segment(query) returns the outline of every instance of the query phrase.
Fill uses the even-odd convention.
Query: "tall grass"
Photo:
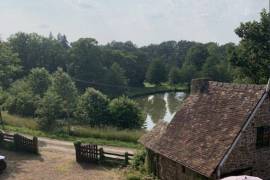
[[[116,140],[128,142],[132,142],[137,143],[138,139],[143,135],[144,131],[140,130],[119,130],[115,128],[111,127],[99,128],[95,128],[84,126],[86,127],[78,126],[73,126],[72,129],[72,135],[80,137],[90,137],[103,139],[110,140]]]
[[[18,127],[22,127],[36,130],[38,129],[38,123],[34,118],[28,117],[24,117],[13,115],[11,115],[6,112],[2,112],[2,116],[5,124],[12,126]]]
[[[54,131],[49,132],[41,131],[38,126],[38,122],[33,118],[27,118],[8,114],[7,112],[3,112],[2,114],[4,121],[6,125],[6,129],[15,132],[32,135],[34,136],[47,137],[65,140],[72,141],[78,140],[82,140],[83,142],[99,144],[100,145],[111,145],[115,146],[134,147],[138,147],[138,139],[144,134],[144,130],[119,130],[115,128],[111,127],[99,128],[95,128],[87,126],[77,125],[71,127],[71,132],[72,133],[68,134],[66,125],[61,127],[62,128],[58,128]]]

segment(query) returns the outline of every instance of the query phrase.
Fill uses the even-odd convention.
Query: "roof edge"
[[[244,124],[240,130],[238,134],[229,148],[222,159],[221,160],[216,169],[218,178],[220,178],[220,169],[224,164],[226,161],[228,157],[231,153],[235,146],[238,142],[239,141],[241,136],[243,132],[247,127],[248,126],[258,110],[259,109],[266,98],[269,92],[269,90],[270,89],[266,88],[265,92],[262,95],[260,99],[255,106],[246,120]],[[268,84],[267,87],[270,87],[268,82]]]

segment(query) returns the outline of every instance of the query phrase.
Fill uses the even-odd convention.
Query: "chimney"
[[[191,94],[197,94],[204,93],[208,93],[208,87],[209,83],[208,83],[210,79],[208,78],[200,78],[196,79],[193,79],[191,83]]]

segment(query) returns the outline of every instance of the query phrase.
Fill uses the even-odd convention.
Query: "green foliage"
[[[63,109],[63,110],[67,115],[68,117],[75,111],[77,99],[78,94],[77,89],[74,83],[69,75],[63,71],[64,70],[60,68],[51,76],[53,77],[51,89],[50,91],[51,91],[57,95],[60,98]]]
[[[79,121],[89,124],[92,126],[99,126],[108,124],[107,119],[108,121],[109,115],[108,108],[109,100],[105,95],[98,91],[92,88],[87,88],[84,94],[80,97],[77,105],[76,116],[77,117]]]
[[[269,66],[270,62],[270,42],[269,44],[270,38],[270,14],[263,10],[261,14],[261,18],[259,22],[255,21],[251,22],[243,23],[235,30],[236,33],[241,39],[239,46],[233,51],[230,59],[233,64],[239,67],[242,73],[255,83],[267,83],[267,81],[270,76]]]
[[[11,115],[3,112],[3,117],[5,125],[6,123],[5,129],[10,131],[15,132],[41,137],[48,137],[62,140],[73,141],[73,142],[78,140],[84,143],[91,143],[101,145],[108,145],[122,147],[137,148],[141,146],[137,143],[137,139],[144,133],[143,131],[125,130],[118,130],[115,128],[94,128],[83,126],[76,126],[72,128],[72,136],[67,134],[66,126],[61,127],[61,129],[57,131],[43,131],[39,130],[39,122],[32,118],[26,118],[18,116]]]
[[[147,70],[146,77],[146,81],[150,83],[157,84],[159,84],[166,81],[166,75],[167,77],[165,66],[161,60],[157,59],[153,61],[152,61]]]
[[[27,79],[28,79],[29,83],[33,93],[36,95],[38,95],[43,96],[43,95],[48,89],[51,84],[51,77],[48,71],[44,68],[34,68],[36,69],[32,69]]]
[[[90,38],[82,38],[77,41],[72,43],[71,45],[72,47],[69,52],[70,60],[68,67],[69,67],[68,70],[72,76],[73,77],[77,79],[101,82],[104,76],[104,73],[102,65],[101,56],[102,55],[101,50],[98,46],[98,42],[94,39]],[[88,86],[88,84],[78,82],[78,86],[81,88],[84,88]]]
[[[185,65],[181,68],[180,73],[180,81],[184,83],[190,83],[192,79],[196,78],[197,76],[198,78],[198,71],[197,71],[195,66],[190,64],[191,65]]]
[[[125,75],[125,73],[123,69],[119,66],[119,64],[114,62],[110,68],[110,69],[107,76],[107,82],[113,85],[123,85],[121,86],[127,85],[128,80],[127,79]]]
[[[180,83],[181,77],[180,78],[180,73],[181,73],[179,69],[175,67],[171,68],[171,69],[168,76],[169,82],[170,84],[174,85]]]
[[[185,60],[185,64],[186,63],[189,65],[193,65],[195,66],[197,70],[201,70],[201,68],[205,62],[209,54],[207,48],[202,44],[197,44],[193,46],[188,50]]]
[[[137,170],[141,171],[145,171],[145,163],[146,155],[146,151],[147,150],[143,149],[139,151],[135,154],[135,155],[132,161],[132,167]]]
[[[25,116],[34,116],[36,110],[36,106],[40,98],[36,95],[34,95],[28,83],[25,79],[21,80],[18,80],[12,84],[9,90],[8,98],[7,98],[4,106],[8,111],[9,113],[14,114]]]
[[[17,54],[13,53],[10,47],[9,47],[5,44],[0,42],[0,87],[7,88],[15,79],[21,71],[20,61]]]
[[[128,97],[121,97],[111,101],[109,105],[110,114],[112,119],[110,123],[113,127],[114,126],[125,129],[138,129],[142,127],[144,123],[142,112],[139,108],[137,104],[132,100],[127,98]]]
[[[65,68],[65,60],[67,56],[67,53],[65,49],[56,39],[52,39],[44,37],[34,33],[26,34],[28,33],[19,32],[9,37],[8,42],[12,48],[18,55],[21,61],[22,67],[23,65],[24,74],[27,74],[32,68],[39,67],[43,67],[49,71],[52,72],[56,70],[59,67]]]
[[[56,119],[60,117],[63,111],[62,101],[61,97],[54,91],[50,90],[46,92],[44,96],[39,103],[38,107],[36,111],[37,116],[39,120],[39,124],[41,129],[47,130],[51,130],[54,126],[56,122]]]

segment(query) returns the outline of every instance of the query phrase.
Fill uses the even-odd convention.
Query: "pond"
[[[155,125],[158,121],[163,121],[170,122],[182,103],[186,95],[184,92],[167,92],[169,93],[158,94],[141,97],[136,98],[134,99],[144,111],[145,113],[145,126],[147,130],[151,130]]]

